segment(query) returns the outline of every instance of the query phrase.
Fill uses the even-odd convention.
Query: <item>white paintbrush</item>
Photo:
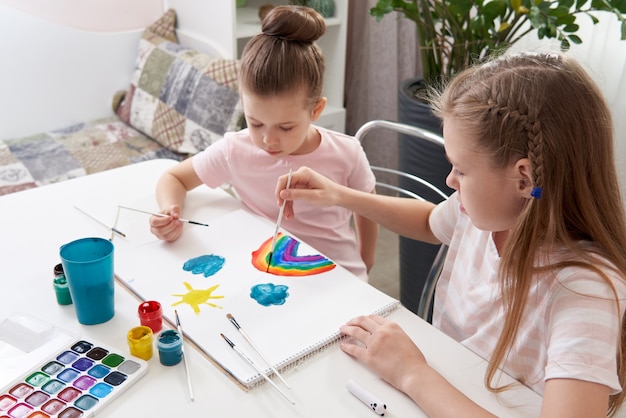
[[[267,268],[266,272],[268,272],[271,264],[272,258],[276,243],[278,234],[282,220],[284,212],[286,201],[284,201],[280,208],[278,217],[275,230],[269,255]],[[292,170],[290,168],[287,181],[286,188],[287,190],[290,186],[292,175]]]

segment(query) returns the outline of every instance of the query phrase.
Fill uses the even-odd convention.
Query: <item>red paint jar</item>
[[[157,334],[162,328],[162,308],[160,303],[156,301],[145,301],[139,305],[138,310],[138,315],[142,326],[146,326],[151,328],[154,334]]]

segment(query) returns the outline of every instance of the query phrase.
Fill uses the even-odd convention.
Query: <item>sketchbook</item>
[[[203,352],[239,383],[250,389],[264,381],[263,377],[240,357],[219,335],[226,335],[268,375],[272,374],[271,369],[225,316],[230,313],[265,356],[280,371],[295,365],[340,339],[339,327],[355,316],[375,313],[385,316],[400,304],[397,300],[377,290],[283,230],[278,238],[270,273],[266,272],[266,254],[274,234],[275,225],[244,210],[237,210],[212,221],[209,227],[186,225],[181,238],[173,244],[144,238],[134,242],[132,236],[115,241],[115,272],[122,284],[143,300],[157,300],[162,304],[164,316],[173,324],[177,311],[186,336]],[[124,227],[124,215],[119,215],[117,226]]]

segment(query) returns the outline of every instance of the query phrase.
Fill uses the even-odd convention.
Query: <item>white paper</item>
[[[176,308],[185,333],[204,351],[248,387],[263,379],[254,369],[243,361],[221,337],[220,333],[224,334],[270,375],[271,370],[225,316],[230,312],[250,337],[279,370],[335,341],[339,335],[339,327],[354,316],[392,309],[397,305],[397,301],[358,279],[340,266],[322,274],[300,277],[283,277],[257,270],[252,264],[252,253],[274,234],[274,225],[243,210],[238,210],[212,221],[209,227],[187,225],[182,237],[173,244],[159,241],[139,246],[130,245],[130,240],[118,243],[115,256],[116,275],[143,300],[157,300],[162,304],[164,316],[173,321]],[[288,286],[288,296],[282,305],[263,306],[249,295],[254,285],[267,283]],[[188,260],[207,255],[223,257],[225,261],[221,269],[208,277],[183,270],[183,265]],[[175,304],[191,291],[188,286],[206,302],[220,307],[201,303],[197,305],[200,312],[196,314],[188,303]],[[318,254],[319,252],[300,242],[298,255]]]

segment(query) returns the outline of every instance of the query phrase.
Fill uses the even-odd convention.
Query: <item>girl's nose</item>
[[[453,170],[452,169],[446,178],[446,185],[451,188],[455,190],[458,190],[458,181],[455,175]]]
[[[278,142],[277,138],[273,135],[269,134],[266,134],[263,139],[263,142],[267,145],[272,145],[278,143]]]

